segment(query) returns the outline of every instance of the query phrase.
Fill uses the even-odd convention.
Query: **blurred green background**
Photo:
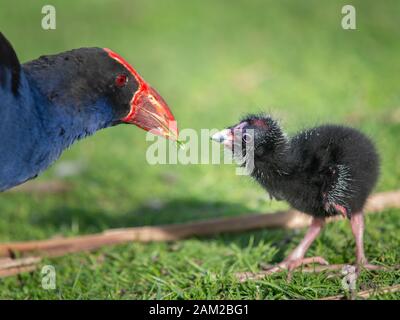
[[[400,1],[350,1],[357,11],[357,30],[343,30],[341,8],[349,1],[260,1],[183,0],[109,1],[16,1],[0,0],[1,30],[15,47],[21,61],[28,61],[39,56],[87,46],[107,47],[117,52],[132,64],[144,78],[158,90],[171,107],[181,129],[222,128],[235,122],[246,112],[268,111],[280,120],[289,133],[324,122],[338,122],[359,128],[375,141],[382,156],[382,174],[377,190],[381,191],[399,188],[400,182],[400,91],[400,52]],[[119,126],[102,131],[78,143],[64,153],[58,163],[36,180],[63,180],[74,186],[69,192],[55,195],[5,193],[0,196],[0,241],[36,239],[60,235],[74,235],[99,231],[107,228],[178,222],[286,208],[285,204],[269,201],[264,191],[248,178],[236,176],[233,165],[148,165],[144,154],[150,143],[145,141],[145,132],[130,126]],[[255,284],[237,285],[231,277],[233,271],[256,268],[259,260],[276,262],[302,237],[295,232],[261,231],[231,236],[216,236],[209,239],[193,239],[180,242],[178,250],[172,250],[169,244],[133,244],[104,249],[89,255],[77,255],[53,261],[59,271],[59,288],[52,293],[39,288],[40,274],[24,275],[22,284],[14,278],[0,280],[0,297],[27,298],[276,298],[316,297],[340,291],[340,282],[330,282],[324,287],[325,279],[298,275],[313,290],[304,292],[304,286],[284,285],[279,278],[257,284],[257,290]],[[371,218],[367,236],[367,253],[374,259],[391,264],[399,261],[399,210],[389,210]],[[352,260],[353,241],[345,221],[334,226],[330,226],[313,250],[337,262]],[[57,30],[46,31],[41,28],[41,7],[47,4],[55,5],[57,12]],[[76,174],[60,177],[62,165],[80,169]],[[379,281],[388,284],[399,279],[398,275],[382,275]],[[273,240],[284,238],[289,233],[295,239],[278,246]],[[100,256],[106,260],[87,267]],[[208,272],[222,275],[216,281]]]

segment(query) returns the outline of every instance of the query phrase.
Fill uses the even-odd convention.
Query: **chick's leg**
[[[302,265],[313,263],[317,263],[325,265],[328,265],[328,263],[324,258],[320,257],[314,257],[304,258],[307,251],[313,242],[320,233],[326,221],[322,218],[313,218],[312,222],[306,234],[298,246],[291,252],[287,258],[275,267],[270,268],[271,272],[277,271],[280,269],[287,269],[290,271]]]
[[[382,267],[370,264],[368,262],[365,256],[363,241],[364,228],[364,219],[363,212],[360,211],[352,214],[350,220],[352,232],[354,236],[356,245],[356,261],[358,269],[363,268],[373,270],[381,269]]]
[[[318,272],[330,270],[333,271],[343,271],[343,268],[348,266],[340,264],[332,265],[328,265],[327,261],[321,257],[314,257],[304,258],[305,255],[308,249],[321,231],[325,223],[324,219],[318,218],[314,218],[311,225],[303,239],[300,243],[290,254],[284,261],[275,266],[268,265],[264,269],[264,271],[256,273],[248,272],[241,272],[236,274],[236,275],[240,282],[252,279],[254,280],[261,279],[268,275],[284,270],[288,270],[289,272],[288,279],[290,279],[292,271],[299,266],[314,263],[322,264],[323,266],[307,267],[302,270],[306,272]],[[364,224],[364,219],[362,211],[357,213],[352,213],[350,221],[353,234],[355,238],[356,248],[357,272],[362,268],[373,270],[386,270],[386,267],[369,264],[365,256],[363,244]],[[394,266],[395,271],[396,270],[400,269],[400,266]]]
[[[277,265],[270,265],[263,267],[264,271],[254,274],[250,272],[245,272],[237,273],[236,275],[240,282],[242,282],[251,279],[261,279],[268,275],[279,272],[283,270],[289,270],[288,279],[289,281],[291,279],[292,271],[298,267],[304,265],[315,263],[323,265],[328,265],[328,262],[324,258],[320,257],[310,257],[304,258],[305,255],[308,249],[316,238],[320,233],[326,221],[322,218],[313,218],[312,222],[308,230],[303,239],[300,243],[289,255],[286,259]]]

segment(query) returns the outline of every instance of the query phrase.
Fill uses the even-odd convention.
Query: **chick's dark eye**
[[[253,138],[253,134],[251,130],[247,130],[242,133],[242,138],[245,143],[249,143],[252,142]]]
[[[128,79],[127,75],[123,74],[119,74],[115,79],[115,85],[118,87],[122,87],[126,85],[128,81]]]

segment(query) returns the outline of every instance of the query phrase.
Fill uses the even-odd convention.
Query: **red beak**
[[[114,59],[124,66],[136,79],[139,85],[139,86],[131,101],[131,109],[128,115],[122,119],[123,122],[133,124],[145,130],[157,135],[163,136],[169,139],[177,141],[178,139],[178,130],[176,121],[172,113],[167,104],[163,99],[153,88],[148,85],[132,66],[127,63],[122,57],[109,49],[105,48],[104,50],[108,53],[110,57]]]
[[[176,121],[167,104],[159,94],[151,87],[147,83],[143,83],[131,102],[131,111],[122,121],[127,123],[134,124],[139,127],[154,134],[162,136],[172,140],[178,140],[178,130]]]

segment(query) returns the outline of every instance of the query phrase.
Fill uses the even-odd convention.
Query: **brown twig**
[[[35,241],[8,243],[0,245],[0,256],[9,256],[11,252],[17,252],[22,255],[32,253],[39,254],[44,254],[50,256],[57,256],[79,251],[93,250],[102,246],[129,242],[132,241],[142,242],[163,241],[172,241],[194,236],[204,236],[224,232],[236,232],[260,228],[275,227],[291,228],[300,227],[307,223],[309,218],[292,210],[292,211],[273,213],[275,214],[264,214],[248,215],[239,217],[214,219],[189,223],[160,226],[150,226],[108,230],[102,233],[97,234],[80,236],[71,238],[63,238]]]
[[[251,272],[239,272],[235,274],[235,275],[239,282],[244,282],[250,280],[263,280],[266,276],[281,272],[287,271],[286,269],[276,270],[279,267],[271,265],[267,265],[263,267],[268,270],[263,270],[255,273]],[[300,269],[304,273],[315,273],[330,272],[333,274],[340,272],[346,264],[331,264],[329,265],[322,265],[304,266]],[[400,270],[400,265],[394,265],[389,267],[383,266],[376,266],[375,265],[373,269],[369,268],[365,268],[368,270],[393,271]],[[289,280],[290,278],[292,272],[289,272]]]
[[[258,272],[252,273],[254,272],[239,272],[235,274],[235,275],[239,282],[244,282],[250,280],[261,280],[265,278],[266,276],[279,272],[283,272],[287,270],[283,269],[278,271],[264,270]],[[331,271],[336,272],[342,270],[342,269],[344,265],[342,264],[334,264],[330,265],[318,265],[307,267],[303,267],[299,270],[306,273],[318,273],[322,272]],[[271,265],[269,267],[273,268],[275,266]]]
[[[0,277],[5,277],[17,274],[24,272],[30,272],[36,269],[38,264],[43,260],[39,257],[26,257],[28,258],[14,259],[10,258],[6,258],[0,259]]]
[[[24,184],[18,186],[7,191],[7,193],[20,193],[41,194],[55,194],[64,193],[70,191],[71,185],[66,182],[57,180],[51,181],[30,181]]]
[[[365,299],[375,294],[379,294],[392,293],[400,291],[400,284],[397,285],[384,287],[382,288],[371,289],[363,291],[357,292],[356,297]],[[341,300],[346,298],[346,296],[344,295],[335,295],[337,296],[332,296],[320,299],[321,300]]]
[[[75,237],[23,242],[7,243],[0,245],[0,257],[11,257],[17,253],[17,256],[61,256],[70,253],[94,250],[106,245],[112,245],[135,241],[140,242],[165,241],[173,241],[195,236],[206,236],[220,233],[237,232],[266,228],[285,228],[289,229],[305,227],[309,225],[310,221],[310,217],[294,210],[282,211],[271,214],[255,214],[229,218],[221,218],[195,222],[158,226],[150,226],[108,230],[102,233]],[[389,208],[400,208],[400,190],[397,191],[387,192],[373,195],[369,200],[365,210],[368,212],[374,212]]]
[[[149,226],[108,230],[102,233],[75,237],[23,242],[8,243],[0,245],[0,256],[9,256],[10,252],[18,252],[21,254],[29,252],[40,252],[52,256],[57,256],[72,252],[92,250],[105,245],[109,245],[134,241],[141,242],[164,241],[173,241],[178,240],[192,236],[203,236],[226,232],[235,232],[265,228],[285,228],[289,229],[305,227],[309,225],[310,221],[310,217],[294,210],[282,211],[271,214],[255,214],[229,218],[221,218],[202,221],[179,224],[175,224],[160,226]],[[371,197],[367,206],[367,211],[374,211],[392,207],[400,207],[400,191],[377,194]]]

